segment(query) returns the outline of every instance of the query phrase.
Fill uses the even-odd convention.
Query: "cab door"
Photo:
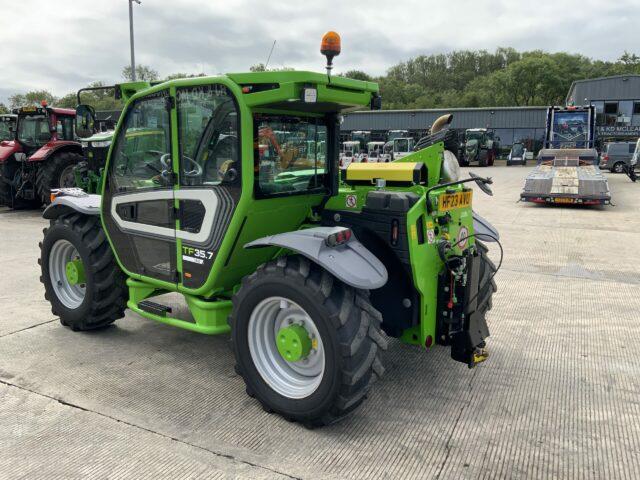
[[[129,273],[170,283],[177,283],[176,238],[174,206],[174,186],[176,177],[173,166],[171,120],[174,101],[168,90],[162,90],[134,101],[128,108],[125,119],[119,128],[110,156],[105,182],[102,210],[105,227],[120,262]]]
[[[175,192],[177,215],[176,231],[179,269],[179,281],[186,289],[197,289],[205,284],[218,257],[221,244],[226,235],[241,194],[241,169],[240,124],[238,103],[230,89],[218,82],[192,86],[176,87],[176,96],[178,151],[177,171],[179,177]]]

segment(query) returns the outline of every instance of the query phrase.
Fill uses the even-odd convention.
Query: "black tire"
[[[488,249],[481,241],[476,241],[477,246],[480,257],[480,264],[479,287],[477,309],[484,313],[488,312],[492,307],[492,295],[497,291],[497,287],[494,276],[496,271],[496,266],[488,256]]]
[[[124,316],[128,294],[125,276],[117,264],[98,217],[73,213],[51,220],[50,227],[43,230],[44,238],[40,243],[41,255],[39,261],[42,275],[40,279],[45,288],[45,298],[52,304],[52,313],[60,317],[61,323],[75,331],[91,330],[103,327]],[[72,310],[63,304],[54,290],[49,269],[49,260],[51,249],[58,240],[65,240],[71,243],[77,251],[84,266],[86,279],[85,294],[81,304]]]
[[[21,209],[38,208],[41,204],[39,198],[33,199],[25,199],[16,195],[17,193],[14,183],[14,178],[19,170],[19,165],[12,158],[0,164],[0,204],[16,210]]]
[[[478,154],[478,165],[481,167],[487,167],[488,165],[488,155],[487,151],[480,150]]]
[[[320,267],[303,257],[295,255],[282,257],[259,267],[256,272],[244,278],[240,289],[233,298],[233,308],[229,320],[232,332],[232,341],[236,362],[236,371],[244,378],[247,393],[258,400],[266,411],[278,413],[290,421],[297,421],[311,428],[333,423],[356,409],[363,401],[373,382],[383,374],[384,369],[380,360],[380,349],[386,349],[387,341],[380,328],[382,316],[371,304],[367,292],[355,289],[341,282]],[[325,349],[325,364],[323,377],[315,391],[303,398],[295,399],[285,397],[270,387],[259,373],[252,359],[248,339],[248,326],[251,313],[259,301],[272,296],[283,296],[295,302],[307,312],[316,324]]]
[[[625,173],[625,166],[624,162],[617,162],[611,167],[611,171],[614,173],[618,174]]]
[[[36,191],[42,202],[47,206],[50,202],[50,194],[52,189],[60,188],[60,177],[67,168],[72,167],[76,165],[83,160],[83,156],[77,153],[68,151],[55,153],[49,158],[44,160],[44,164],[38,168],[36,175]],[[76,186],[74,185],[61,185],[67,187]]]

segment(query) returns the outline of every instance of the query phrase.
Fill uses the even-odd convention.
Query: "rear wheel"
[[[45,297],[52,304],[52,313],[59,316],[62,324],[74,330],[89,330],[103,327],[124,316],[127,298],[127,288],[125,282],[125,276],[117,264],[103,230],[98,216],[90,216],[75,213],[61,216],[51,221],[50,227],[44,230],[44,240],[40,243],[41,253],[40,263],[42,275],[40,279],[45,287]]]
[[[38,169],[36,176],[36,182],[37,192],[42,202],[45,204],[50,204],[50,198],[51,190],[59,188],[75,187],[74,167],[83,159],[82,155],[72,152],[66,151],[55,154],[44,162],[46,163]]]
[[[620,174],[625,172],[625,166],[624,162],[618,162],[614,164],[611,170],[615,173]]]
[[[279,413],[286,418],[313,427],[332,423],[354,410],[364,399],[373,381],[382,375],[384,370],[379,358],[380,350],[386,348],[386,340],[380,329],[381,315],[370,303],[367,292],[354,289],[342,283],[318,266],[299,256],[288,256],[263,265],[254,273],[243,280],[242,287],[234,297],[230,321],[237,371],[244,379],[248,394],[258,399],[266,411]]]
[[[492,296],[497,290],[497,286],[494,277],[496,270],[496,266],[488,256],[488,249],[481,241],[476,241],[477,247],[480,254],[479,290],[478,294],[477,307],[483,314],[492,309]]]

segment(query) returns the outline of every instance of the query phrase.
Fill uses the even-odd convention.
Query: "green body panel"
[[[137,281],[130,278],[126,281],[129,289],[129,299],[127,307],[144,317],[170,325],[205,334],[216,334],[227,333],[230,329],[227,320],[233,306],[230,300],[206,300],[187,295],[185,297],[189,310],[193,317],[193,321],[176,318],[165,315],[156,314],[145,311],[139,307],[139,303],[151,297],[167,293],[167,291],[160,290],[144,282]]]
[[[427,167],[428,185],[394,186],[384,187],[388,191],[413,192],[421,198],[407,213],[407,232],[409,232],[409,251],[414,284],[421,297],[421,323],[404,331],[400,339],[406,343],[424,346],[430,336],[431,344],[435,344],[436,313],[439,274],[443,272],[444,266],[437,252],[437,242],[442,239],[456,242],[461,228],[465,226],[469,235],[473,235],[473,220],[471,206],[448,211],[452,221],[443,226],[437,225],[436,219],[444,213],[437,210],[438,198],[446,190],[450,192],[464,191],[465,187],[461,185],[446,188],[436,188],[429,193],[431,204],[434,208],[430,213],[427,212],[426,195],[428,189],[439,183],[444,143],[439,143],[421,150],[394,161],[399,162],[423,162]],[[350,185],[343,182],[338,195],[327,201],[326,208],[330,210],[361,211],[368,192],[377,190],[374,185]],[[417,221],[422,216],[425,230],[422,237],[428,239],[428,230],[433,230],[433,242],[426,241],[422,244],[418,243]],[[356,196],[356,205],[348,208],[347,198]],[[465,248],[474,244],[474,238],[470,237]],[[455,248],[452,252],[460,254],[463,249]]]

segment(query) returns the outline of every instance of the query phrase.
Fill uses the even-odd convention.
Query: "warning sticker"
[[[346,195],[346,199],[345,203],[347,208],[355,208],[357,205],[357,195],[353,194]]]
[[[466,246],[468,241],[469,233],[468,229],[464,226],[462,226],[459,231],[457,239],[457,244],[460,249],[464,249]]]
[[[428,244],[433,244],[435,240],[435,233],[433,229],[428,229],[427,232],[427,236]]]

